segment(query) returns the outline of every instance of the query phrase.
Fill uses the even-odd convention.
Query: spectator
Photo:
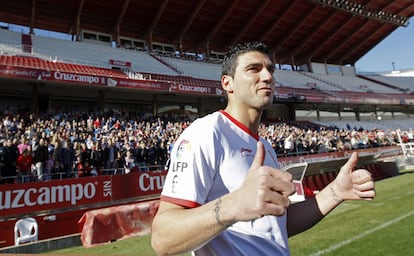
[[[53,165],[51,169],[51,178],[54,180],[62,179],[62,178],[66,177],[65,169],[63,164],[58,160],[57,159],[53,161]]]
[[[70,140],[63,140],[62,145],[62,162],[64,170],[64,177],[71,177],[72,175],[73,168],[73,164],[75,160],[75,151],[73,146]]]
[[[2,177],[4,173],[4,170],[6,158],[6,153],[5,146],[3,140],[0,140],[0,184],[4,183],[2,181],[3,178]],[[0,123],[0,126],[2,126],[2,123]]]
[[[25,150],[29,147],[28,140],[25,136],[23,136],[20,141],[20,142],[17,146],[17,147],[19,151],[19,155],[22,155]]]
[[[147,145],[146,151],[147,160],[146,158],[146,163],[149,165],[150,169],[155,165],[157,164],[157,149],[156,149],[153,141],[150,141]]]
[[[43,181],[47,177],[44,177],[45,168],[45,164],[49,157],[48,150],[47,142],[44,138],[40,138],[38,142],[35,146],[33,151],[34,155],[33,161],[34,161],[37,178],[39,181]]]
[[[136,160],[133,154],[132,150],[127,150],[126,153],[124,160],[125,168],[125,172],[126,174],[131,172],[136,165]]]
[[[114,168],[114,161],[117,154],[117,150],[118,152],[119,150],[115,145],[115,138],[108,140],[108,145],[104,148],[103,149],[103,160],[105,164],[105,169],[110,169]]]
[[[114,164],[115,174],[119,173],[123,173],[126,164],[125,163],[125,158],[122,151],[117,151],[117,156],[115,160],[114,159]]]
[[[139,167],[139,170],[147,170],[147,164],[148,152],[145,141],[143,139],[137,148],[136,151],[136,153],[137,163]]]
[[[77,175],[77,177],[84,177],[91,176],[91,167],[89,161],[90,160],[87,160],[83,161],[81,155],[78,155],[76,160],[74,169]]]
[[[168,155],[168,151],[165,144],[165,141],[161,141],[160,144],[160,146],[159,147],[157,143],[156,145],[157,145],[156,149],[157,149],[156,153],[157,157],[157,160],[156,165],[164,165],[169,157]]]
[[[91,165],[95,166],[96,168],[100,169],[103,167],[103,163],[102,156],[103,153],[101,145],[99,141],[95,141],[90,151],[91,153],[90,160],[91,158]]]
[[[5,184],[11,184],[15,183],[15,181],[17,173],[17,167],[16,165],[19,154],[18,150],[16,145],[14,144],[12,139],[6,139],[6,144],[4,148],[4,161],[3,165],[2,174],[1,172],[2,179],[0,183]]]
[[[31,170],[33,162],[33,158],[32,153],[30,149],[30,147],[27,147],[23,152],[17,159],[17,167],[18,183],[26,183],[31,181],[31,177],[32,175]]]

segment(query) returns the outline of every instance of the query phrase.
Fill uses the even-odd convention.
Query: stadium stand
[[[333,85],[339,89],[346,91],[361,92],[389,93],[401,93],[400,91],[365,79],[356,76],[346,75],[326,74],[326,75],[307,72],[307,75],[312,76],[319,81],[323,81],[332,85]]]
[[[176,72],[160,62],[147,53],[142,51],[130,50],[123,48],[114,48],[109,44],[106,45],[98,43],[84,42],[77,42],[40,36],[33,36],[33,53],[44,58],[51,58],[56,61],[65,62],[109,68],[109,59],[112,59],[126,61],[130,61],[132,65],[131,69],[139,72],[156,73],[168,75],[177,75]],[[62,49],[66,49],[63,52]]]
[[[90,66],[75,64],[60,62],[50,61],[34,57],[24,56],[14,56],[0,55],[0,64],[13,66],[17,67],[36,68],[34,69],[51,70],[78,73],[93,75],[97,75],[101,76],[110,77],[127,78],[128,76],[124,73],[118,70],[114,69],[101,68],[93,66]]]
[[[0,29],[0,39],[1,37],[0,46],[0,54],[7,54],[20,53],[22,52],[21,43],[21,33],[16,32],[8,30],[9,29]]]
[[[21,39],[22,48],[23,52],[30,53],[32,53],[32,43],[31,36],[27,34],[22,34],[22,41]]]
[[[177,67],[182,71],[184,75],[195,77],[203,79],[214,80],[218,80],[221,73],[221,65],[207,62],[200,61],[188,60],[179,58],[165,57],[161,57],[168,62]]]
[[[1,44],[4,45],[2,44],[15,45],[13,46],[21,45],[21,34],[23,33],[13,31],[8,29],[0,29]]]
[[[307,89],[324,90],[335,91],[340,89],[325,82],[320,79],[315,79],[311,76],[304,72],[295,72],[293,71],[276,69],[274,75],[275,78],[278,83],[283,86],[289,86],[297,88]]]
[[[412,75],[411,77],[407,76],[408,77],[400,76],[394,76],[376,75],[372,75],[370,76],[363,76],[364,78],[369,79],[385,84],[399,88],[402,91],[406,93],[414,93],[414,78]]]
[[[144,79],[192,84],[198,85],[219,87],[217,76],[220,72],[220,65],[216,63],[183,59],[178,56],[174,57],[150,53],[140,50],[112,47],[109,43],[105,44],[101,42],[97,43],[88,41],[84,42],[78,42],[42,36],[32,35],[32,56],[49,61],[41,64],[34,63],[34,67],[43,67],[56,66],[51,63],[70,63],[78,66],[66,67],[65,70],[89,71],[91,66],[110,69],[109,60],[113,59],[131,63],[129,77],[135,79]],[[355,76],[325,75],[306,72],[296,72],[285,70],[275,70],[275,81],[280,85],[279,90],[291,94],[293,89],[295,95],[300,95],[309,100],[315,97],[319,99],[330,95],[340,98],[349,98],[351,102],[353,97],[360,96],[360,92],[367,93],[367,97],[378,99],[383,98],[396,101],[394,96],[387,94],[401,94],[401,90],[394,89],[372,81]],[[16,54],[21,55],[28,55],[22,49],[21,43],[22,33],[1,29],[4,36],[0,48],[2,52],[8,55]],[[96,70],[92,73],[102,74],[103,69]],[[82,68],[82,64],[88,68]]]
[[[312,197],[315,193],[319,192],[320,188],[315,182],[313,176],[305,176],[304,183],[305,187],[308,188],[311,192],[310,196],[311,195]]]
[[[61,39],[32,35],[33,41],[33,51],[31,56],[35,56],[41,59],[49,61],[38,65],[32,61],[25,67],[41,67],[50,65],[55,66],[60,63],[71,63],[76,65],[71,68],[65,70],[71,70],[82,69],[82,65],[86,66],[85,71],[90,70],[90,67],[110,68],[108,61],[112,59],[131,62],[131,69],[139,74],[143,75],[142,78],[151,79],[161,81],[173,81],[203,85],[211,85],[217,84],[218,80],[217,76],[220,72],[221,66],[218,64],[162,57],[158,55],[155,56],[144,51],[129,50],[124,48],[114,48],[108,45],[86,42],[75,42]],[[8,40],[2,40],[1,48],[4,52],[24,55],[20,48],[15,47],[22,44],[17,39],[22,33],[4,30],[6,35],[12,39]],[[9,64],[13,65],[17,64],[21,67],[19,59]],[[99,71],[103,71],[103,69],[95,69],[93,73]],[[165,62],[159,62],[160,57]],[[175,65],[178,70],[173,70]]]
[[[340,129],[353,129],[357,130],[361,128],[363,129],[370,130],[378,129],[383,130],[395,130],[399,129],[404,130],[409,130],[413,125],[413,120],[409,119],[402,118],[385,120],[380,120],[373,118],[369,120],[359,120],[361,121],[353,120],[333,120],[319,121],[315,120],[314,122],[321,125],[331,127],[337,127]]]

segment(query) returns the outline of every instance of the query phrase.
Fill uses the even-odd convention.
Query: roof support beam
[[[236,32],[236,37],[234,37],[229,45],[229,46],[237,44],[240,39],[246,32],[261,14],[271,1],[272,0],[265,0],[267,1],[263,1],[261,5],[259,6],[258,10],[255,11],[255,15],[252,17],[248,17],[246,24],[241,25],[241,29],[237,34]]]
[[[196,7],[192,12],[190,17],[189,17],[180,31],[173,41],[174,43],[178,44],[180,51],[183,51],[182,42],[185,34],[196,17],[206,1],[207,0],[200,0]]]
[[[316,9],[316,6],[315,6],[306,17],[297,21],[294,26],[290,29],[288,34],[285,36],[284,37],[282,41],[276,45],[269,51],[273,53],[273,55],[277,55],[278,52],[281,48],[289,39],[294,33],[296,33],[301,26],[306,23],[307,19],[307,18],[312,16]]]
[[[261,41],[265,41],[265,40],[271,32],[275,30],[279,25],[279,23],[285,19],[286,19],[287,14],[293,10],[295,6],[296,1],[285,1],[289,4],[290,4],[286,11],[281,15],[279,16],[275,15],[276,18],[274,20],[268,27],[268,28],[264,30],[263,34],[261,36],[260,35],[258,40]]]
[[[323,6],[327,6],[344,11],[350,13],[355,16],[370,17],[368,18],[374,19],[382,23],[387,23],[394,24],[400,26],[407,26],[407,17],[401,16],[399,15],[397,16],[392,13],[385,11],[386,8],[381,9],[375,8],[368,8],[367,5],[369,4],[359,4],[354,2],[348,1],[338,1],[316,0],[311,0]],[[393,4],[394,1],[390,1],[392,2],[387,5]]]
[[[145,34],[147,35],[148,40],[149,50],[152,51],[152,38],[153,32],[158,23],[159,20],[164,12],[169,1],[170,0],[163,0],[159,9],[149,28]]]
[[[309,53],[305,54],[304,60],[305,59],[311,59],[314,57],[315,53],[324,48],[329,41],[329,39],[333,37],[339,33],[342,29],[346,27],[347,23],[349,23],[349,19],[347,18],[345,18],[341,25],[338,24],[337,28],[330,31],[332,32],[325,34],[324,38],[321,39],[319,45],[314,48],[312,46],[312,50]],[[328,23],[332,21],[328,21],[329,19],[327,21]],[[332,17],[333,16],[329,17],[332,18]]]
[[[366,22],[367,19],[365,18],[362,22],[358,24],[357,29],[355,30],[350,34],[346,35],[346,36],[342,41],[341,39],[341,43],[337,44],[332,50],[328,52],[328,54],[322,57],[327,63],[329,63],[329,59],[336,54],[339,50],[343,50],[345,45],[352,39],[356,36],[360,34],[366,29],[368,25]]]
[[[75,37],[76,35],[76,41],[80,41],[80,19],[84,4],[84,1],[86,0],[80,0],[79,3],[78,8],[74,25]]]
[[[368,38],[368,39],[372,38],[376,38],[375,42],[371,44],[371,46],[367,49],[371,49],[385,38],[385,37],[398,28],[398,25],[391,29],[393,30],[386,33],[382,32],[382,34],[380,34],[385,36],[380,36],[374,37],[374,35],[380,31],[381,31],[381,27],[384,28],[387,23],[380,23],[382,24],[380,28],[374,31],[376,32],[372,34]],[[362,53],[360,53],[355,57],[351,60],[350,57],[357,48],[355,48],[345,52],[346,54],[340,58],[340,63],[342,64],[345,62],[352,62],[352,64],[353,64],[363,56],[367,53],[366,52]],[[402,8],[398,14],[399,15],[407,8],[411,7],[414,5],[413,3],[409,3],[405,8]],[[393,3],[390,3],[387,5],[382,9],[384,9],[391,5]],[[364,41],[368,41],[370,40],[366,40]]]
[[[209,33],[205,39],[198,45],[200,46],[205,45],[206,52],[210,52],[209,48],[210,41],[217,32],[222,25],[229,16],[233,10],[239,3],[240,0],[236,0],[232,2],[231,6],[228,7],[226,11],[221,17],[214,27]]]
[[[379,42],[383,39],[383,35],[387,35],[390,33],[384,33],[383,30],[384,26],[385,27],[390,25],[383,22],[374,32],[366,37],[364,35],[364,41],[368,42],[373,40],[376,42],[372,43],[370,48],[374,47]],[[359,58],[354,58],[350,57],[356,52],[359,52],[359,48],[357,47],[352,48],[354,49],[350,49],[344,52],[344,55],[340,56],[338,56],[340,66],[347,62],[354,62],[350,60],[352,59],[355,60]],[[397,27],[393,28],[396,29]],[[366,48],[365,46],[364,49]]]
[[[120,44],[120,36],[119,38],[120,28],[121,24],[127,10],[130,2],[130,0],[125,0],[123,4],[122,9],[117,19],[117,21],[114,27],[113,32],[113,37],[115,40],[118,47]]]
[[[36,11],[36,0],[32,0],[31,13],[29,28],[29,32],[30,34],[34,34],[35,17]]]
[[[333,21],[330,20],[330,19],[335,16],[336,12],[337,11],[333,12],[329,12],[331,13],[325,18],[320,20],[314,27],[313,31],[309,31],[310,35],[301,43],[298,43],[294,49],[291,49],[288,54],[290,55],[288,56],[295,56],[300,50],[303,46],[307,46],[311,39],[315,36],[319,34],[318,31],[320,31],[324,26],[326,24]],[[313,11],[305,18],[303,19],[306,19],[312,16],[313,12],[317,9],[313,9]]]

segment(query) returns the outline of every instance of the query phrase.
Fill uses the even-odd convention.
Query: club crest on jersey
[[[175,175],[172,180],[172,184],[171,189],[172,189],[172,193],[177,193],[178,191],[179,186],[176,185],[180,182],[180,179],[178,175]]]
[[[187,140],[182,140],[178,146],[176,154],[176,158],[179,159],[184,157],[185,153],[191,151],[191,145],[189,141]]]
[[[240,152],[243,158],[248,157],[254,157],[254,154],[252,149],[242,148],[241,147]]]

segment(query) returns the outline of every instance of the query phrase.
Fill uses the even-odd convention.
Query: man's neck
[[[249,130],[255,134],[258,133],[258,129],[260,124],[261,116],[261,112],[251,109],[246,111],[232,108],[228,107],[227,107],[223,110],[239,122],[246,126]]]

